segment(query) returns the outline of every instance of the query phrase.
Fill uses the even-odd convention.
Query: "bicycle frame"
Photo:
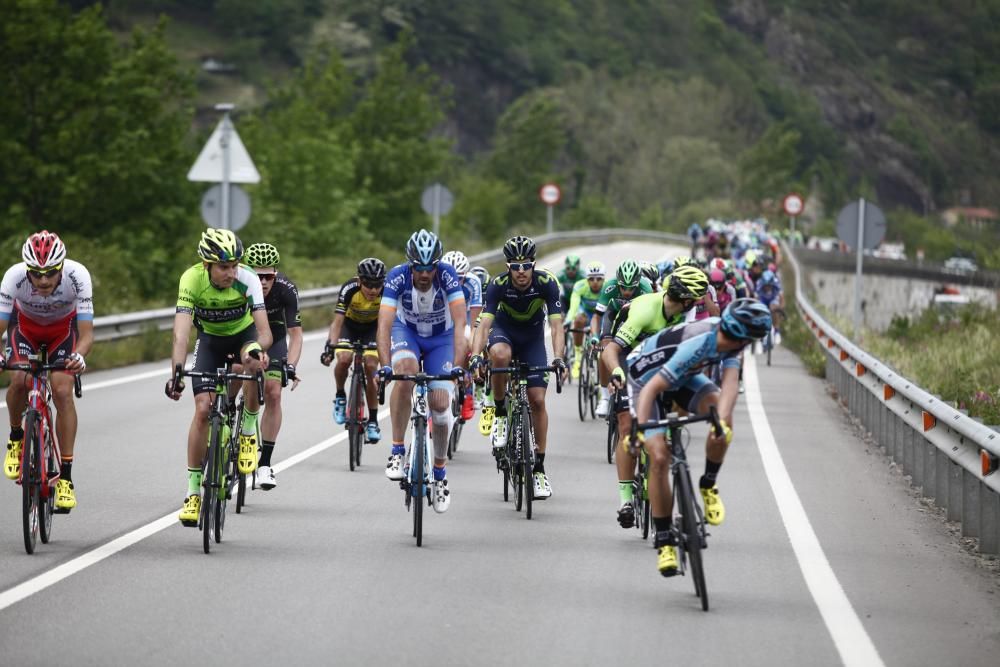
[[[365,351],[376,349],[373,344],[364,345],[357,341],[352,341],[350,346],[342,344],[335,346],[335,350],[341,351],[346,350],[353,352],[345,422],[345,427],[348,432],[348,442],[349,464],[351,472],[361,464],[362,451],[365,435],[364,430],[367,424],[366,412],[367,400],[367,379],[365,371],[364,355]]]

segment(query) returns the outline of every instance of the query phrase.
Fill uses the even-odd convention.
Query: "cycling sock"
[[[533,472],[538,473],[545,473],[544,464],[545,454],[543,453],[536,452],[536,461],[534,465]]]
[[[378,423],[378,412],[377,408],[369,409],[369,421],[374,423]]]
[[[72,457],[67,458],[63,457],[61,461],[60,470],[60,477],[65,480],[71,482],[72,480],[71,472],[73,460]]]
[[[199,495],[203,474],[201,468],[188,468],[188,495]]]
[[[446,471],[445,467],[439,467],[435,465],[433,468],[433,476],[435,481],[440,481],[445,479],[446,475]]]
[[[392,446],[392,455],[404,455],[406,450],[405,449],[405,443],[396,443],[394,442]]]
[[[263,451],[259,461],[259,466],[264,466],[271,467],[271,456],[276,443],[273,441],[262,440]]]
[[[507,412],[506,397],[505,399],[500,400],[495,403],[496,416],[501,417],[507,417]]]
[[[654,526],[657,533],[670,531],[672,523],[672,517],[653,517]]]
[[[244,435],[251,436],[256,435],[257,419],[259,412],[251,412],[245,408],[244,411],[242,426],[242,434]]]
[[[714,463],[706,458],[705,474],[700,479],[699,484],[700,488],[711,488],[715,485],[719,471],[721,467],[722,463]]]
[[[600,388],[601,396],[604,399],[610,399],[609,390],[607,386],[603,386]]]
[[[619,480],[619,494],[621,503],[630,503],[633,499],[633,488],[631,480]]]
[[[344,389],[338,389],[336,392],[336,398],[342,398],[346,399],[346,393]]]
[[[19,425],[19,426],[10,428],[10,440],[15,441],[20,441],[24,439],[24,433],[23,428]]]

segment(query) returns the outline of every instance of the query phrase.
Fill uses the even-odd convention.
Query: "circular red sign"
[[[793,217],[799,215],[804,208],[804,201],[800,195],[793,193],[786,196],[783,201],[783,208],[786,214]]]
[[[551,206],[558,204],[561,199],[561,191],[558,185],[554,183],[546,183],[540,188],[539,195],[541,200],[546,204]]]

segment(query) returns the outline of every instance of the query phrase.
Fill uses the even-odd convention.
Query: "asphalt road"
[[[447,515],[425,514],[424,547],[416,548],[401,491],[382,474],[388,443],[368,447],[361,470],[348,471],[346,444],[330,417],[332,378],[318,363],[322,333],[307,338],[298,391],[285,395],[285,423],[276,451],[279,488],[251,493],[245,515],[229,515],[224,542],[203,555],[200,533],[175,521],[186,487],[184,440],[191,413],[190,397],[175,405],[162,395],[167,362],[87,375],[74,476],[80,505],[68,516],[55,516],[53,541],[28,557],[22,548],[19,487],[0,479],[0,643],[0,664],[146,665],[266,663],[284,664],[533,665],[678,663],[728,665],[997,665],[1000,660],[1000,586],[957,543],[933,512],[927,512],[877,450],[860,441],[819,380],[807,376],[796,357],[779,347],[772,366],[747,364],[747,392],[737,408],[734,441],[718,482],[728,510],[725,525],[713,529],[705,559],[712,609],[702,613],[689,578],[662,579],[655,571],[655,552],[635,531],[618,528],[616,473],[604,460],[604,423],[579,421],[574,385],[560,395],[549,389],[550,443],[546,462],[554,497],[536,504],[531,522],[505,502],[486,437],[467,427],[458,454],[448,467],[453,500]],[[670,252],[661,246],[628,243],[580,251],[614,266],[625,255],[653,259]],[[703,429],[693,429],[692,461],[700,474]]]

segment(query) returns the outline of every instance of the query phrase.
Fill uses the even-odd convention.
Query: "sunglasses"
[[[44,270],[28,269],[27,272],[31,277],[37,278],[41,278],[46,276],[53,275],[61,271],[64,265],[60,264],[61,265]]]
[[[533,262],[519,262],[507,263],[508,269],[512,271],[528,271],[533,269],[535,263]]]
[[[258,273],[257,276],[261,281],[271,281],[275,280],[277,274],[271,273]]]
[[[381,289],[384,285],[384,281],[379,281],[361,280],[360,282],[363,287],[370,289]]]
[[[413,271],[418,272],[429,272],[433,271],[436,267],[437,263],[424,264],[412,263],[410,266]]]

